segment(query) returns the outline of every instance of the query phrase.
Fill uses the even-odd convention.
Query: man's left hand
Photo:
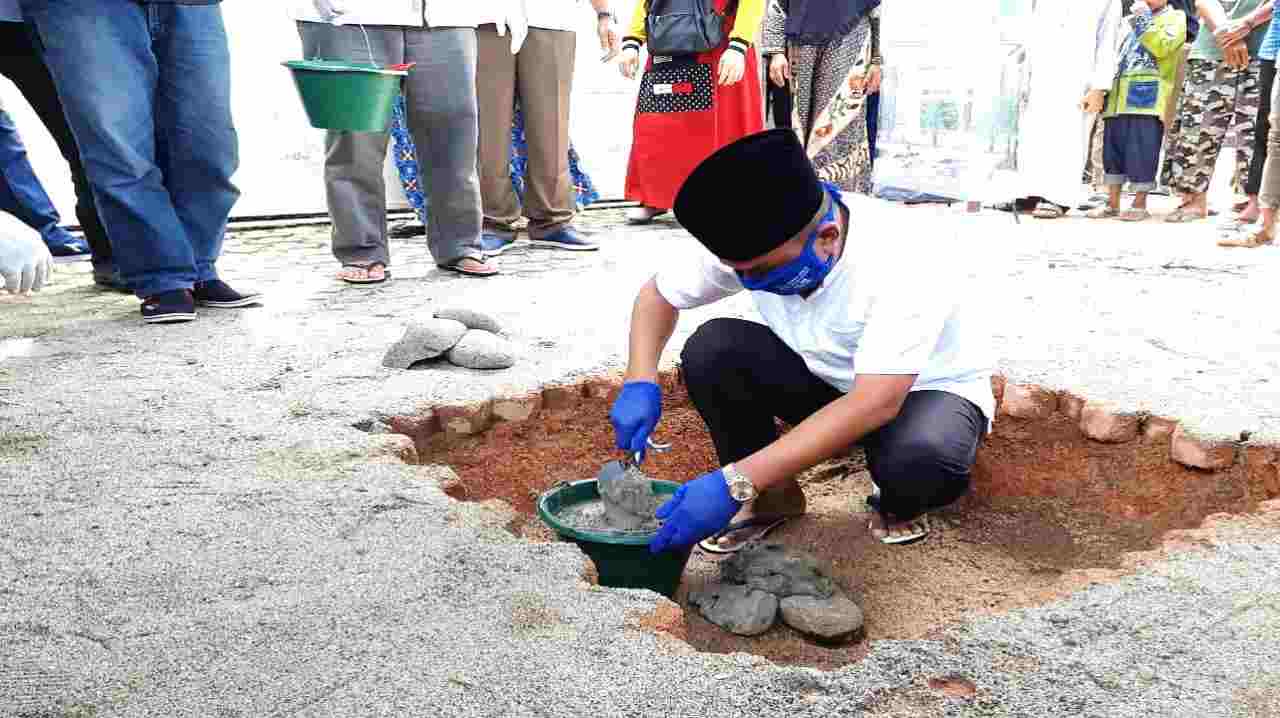
[[[745,55],[741,52],[731,49],[727,49],[722,53],[719,65],[719,85],[734,85],[743,78],[745,70]]]
[[[657,510],[656,517],[665,522],[648,546],[653,553],[686,548],[718,532],[728,525],[742,505],[729,494],[728,486],[721,470],[716,470],[680,487],[672,497]]]
[[[602,52],[601,62],[607,63],[614,59],[620,52],[620,37],[610,16],[600,17],[598,24],[597,32]]]

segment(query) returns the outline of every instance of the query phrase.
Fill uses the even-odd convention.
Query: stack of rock
[[[842,592],[829,576],[829,571],[813,556],[799,552],[789,552],[780,544],[752,543],[721,565],[721,582],[689,595],[689,600],[705,618],[725,630],[738,635],[752,636],[764,633],[781,617],[783,623],[813,640],[827,644],[839,644],[855,639],[862,633],[863,615],[859,607]]]
[[[387,351],[382,364],[388,368],[407,369],[416,362],[442,358],[455,365],[473,369],[504,369],[514,365],[517,358],[514,344],[502,336],[501,325],[489,315],[471,309],[451,308],[437,311],[431,319],[409,325],[402,338]]]

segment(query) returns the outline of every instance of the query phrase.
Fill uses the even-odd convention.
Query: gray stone
[[[758,635],[768,630],[773,624],[777,616],[779,601],[777,597],[769,593],[740,585],[712,584],[704,590],[690,593],[689,600],[707,620],[727,631],[742,636]]]
[[[503,334],[503,329],[500,323],[490,315],[473,309],[453,307],[437,310],[433,315],[438,318],[454,320],[463,323],[468,329],[488,331],[497,334]]]
[[[835,592],[835,585],[820,562],[811,555],[800,552],[789,552],[780,544],[756,543],[745,547],[722,565],[721,578],[726,582],[740,584],[771,593],[781,598],[800,595],[829,599]]]
[[[447,358],[451,363],[465,368],[487,370],[508,368],[514,365],[517,359],[515,346],[509,340],[487,331],[477,330],[470,330],[447,352]]]
[[[388,350],[383,359],[382,366],[399,369],[407,369],[415,362],[442,356],[459,342],[468,331],[465,325],[457,321],[445,319],[433,319],[407,326],[404,336]]]
[[[837,594],[824,600],[807,596],[792,596],[780,600],[781,617],[784,623],[799,632],[822,642],[841,643],[853,639],[862,630],[864,619],[862,610],[851,600],[842,594]]]

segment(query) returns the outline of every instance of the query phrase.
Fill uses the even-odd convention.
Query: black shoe
[[[141,309],[142,316],[145,323],[172,323],[193,321],[196,317],[195,305],[191,290],[174,290],[146,298],[143,303]]]
[[[102,288],[124,293],[131,293],[131,290],[118,271],[111,264],[95,264],[93,270],[93,280],[96,285]]]
[[[217,308],[240,308],[260,304],[260,294],[243,294],[234,290],[222,280],[215,279],[205,282],[197,282],[193,291],[195,302],[201,306]]]

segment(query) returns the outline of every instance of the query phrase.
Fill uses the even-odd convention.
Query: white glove
[[[336,24],[340,20],[340,16],[345,13],[345,8],[341,7],[338,0],[312,0],[315,10],[323,21]]]
[[[502,13],[504,19],[499,19],[496,23],[497,32],[499,36],[506,36],[506,30],[510,30],[511,40],[511,51],[513,55],[518,54],[524,43],[528,34],[527,14],[525,10],[524,0],[505,0],[505,7]]]
[[[0,277],[3,281],[4,288],[11,294],[27,293],[40,290],[52,275],[52,256],[37,232],[23,226],[12,227],[5,223],[0,223]]]

